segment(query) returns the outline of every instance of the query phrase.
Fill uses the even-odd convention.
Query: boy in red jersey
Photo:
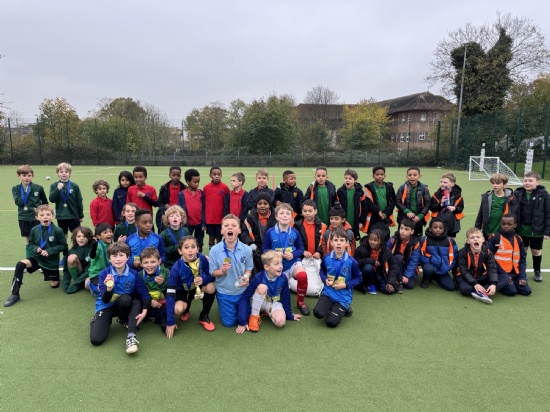
[[[205,209],[206,231],[209,236],[209,248],[213,247],[215,243],[220,242],[222,238],[221,231],[221,225],[223,217],[223,207],[225,194],[229,192],[228,186],[221,181],[222,175],[222,171],[220,167],[215,166],[210,169],[209,175],[212,181],[203,187]]]
[[[93,190],[98,196],[90,202],[90,215],[94,227],[101,223],[107,223],[114,228],[115,222],[112,204],[112,200],[106,197],[110,187],[107,181],[101,179],[95,181],[93,185]]]
[[[135,203],[138,207],[138,209],[146,209],[153,213],[153,207],[158,207],[158,200],[156,190],[154,187],[146,184],[147,174],[147,169],[142,166],[136,166],[133,170],[133,175],[136,185],[128,187],[127,203]]]
[[[224,216],[230,214],[238,216],[242,225],[248,214],[249,196],[247,191],[242,188],[245,182],[245,177],[243,173],[237,172],[232,175],[230,185],[231,183],[232,190],[224,196]]]

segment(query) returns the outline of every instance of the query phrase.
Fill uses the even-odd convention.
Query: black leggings
[[[345,315],[346,310],[340,303],[334,302],[326,295],[322,295],[319,299],[313,311],[315,317],[319,319],[326,317],[326,322],[327,326],[333,328],[337,326]]]
[[[128,326],[128,333],[135,333],[137,328],[137,322],[136,317],[141,311],[142,307],[140,299],[132,299],[132,297],[128,295],[120,295],[115,301],[112,306],[99,311],[96,313],[90,324],[90,340],[93,345],[100,345],[107,339],[113,317],[116,316],[123,322],[127,322]]]

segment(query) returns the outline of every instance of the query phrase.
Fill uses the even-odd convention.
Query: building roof
[[[377,102],[379,105],[388,106],[388,113],[389,115],[401,112],[416,111],[432,111],[436,110],[441,111],[449,111],[454,105],[449,101],[443,97],[438,95],[434,95],[427,91],[414,94]]]

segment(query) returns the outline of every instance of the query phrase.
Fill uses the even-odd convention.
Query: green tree
[[[452,65],[456,69],[454,92],[458,102],[461,91],[462,80],[464,77],[462,111],[464,115],[469,116],[497,110],[503,107],[507,93],[512,85],[508,65],[512,58],[511,46],[513,40],[506,34],[505,29],[501,29],[499,38],[492,48],[486,53],[477,42],[471,42],[456,48],[451,53]],[[466,64],[463,77],[463,65],[466,52]]]
[[[242,118],[241,129],[239,133],[239,145],[241,150],[256,154],[260,154],[275,153],[280,154],[289,153],[293,151],[298,129],[294,100],[289,96],[284,95],[280,96],[273,95],[265,99],[255,100],[246,107]]]
[[[483,50],[487,50],[496,44],[503,28],[512,41],[511,49],[512,57],[507,66],[510,71],[510,77],[514,83],[524,82],[542,72],[547,72],[550,67],[550,50],[547,46],[545,36],[538,25],[534,24],[532,20],[525,17],[519,17],[498,12],[496,21],[478,26],[468,23],[464,27],[449,32],[447,38],[439,41],[433,53],[434,60],[430,62],[431,72],[425,79],[428,84],[432,86],[436,84],[441,84],[443,94],[450,96],[454,94],[455,78],[457,71],[451,59],[451,53],[454,49],[462,47],[468,43],[478,43]]]
[[[61,145],[62,147],[78,142],[80,121],[75,108],[68,103],[66,99],[57,97],[53,99],[46,99],[39,105],[39,113],[37,121],[38,124],[35,131],[35,135],[39,134],[42,146],[55,145]]]
[[[357,105],[345,105],[343,111],[343,117],[345,126],[340,131],[343,140],[343,144],[346,149],[354,151],[363,151],[372,150],[378,148],[381,136],[387,134],[389,118],[387,112],[387,108],[376,103],[374,99],[360,101]]]
[[[194,108],[185,118],[184,124],[190,144],[190,149],[195,150],[201,149],[208,150],[219,150],[223,148],[228,138],[229,132],[229,113],[220,102],[214,102],[209,105],[199,109]]]
[[[296,146],[302,149],[302,151],[309,152],[322,152],[331,146],[331,132],[320,118],[316,121],[308,124],[302,122],[299,126],[299,141]]]

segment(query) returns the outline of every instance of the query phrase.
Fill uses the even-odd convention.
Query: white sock
[[[252,304],[251,315],[253,315],[258,316],[260,312],[260,309],[265,299],[265,295],[262,295],[255,292],[252,298]]]

